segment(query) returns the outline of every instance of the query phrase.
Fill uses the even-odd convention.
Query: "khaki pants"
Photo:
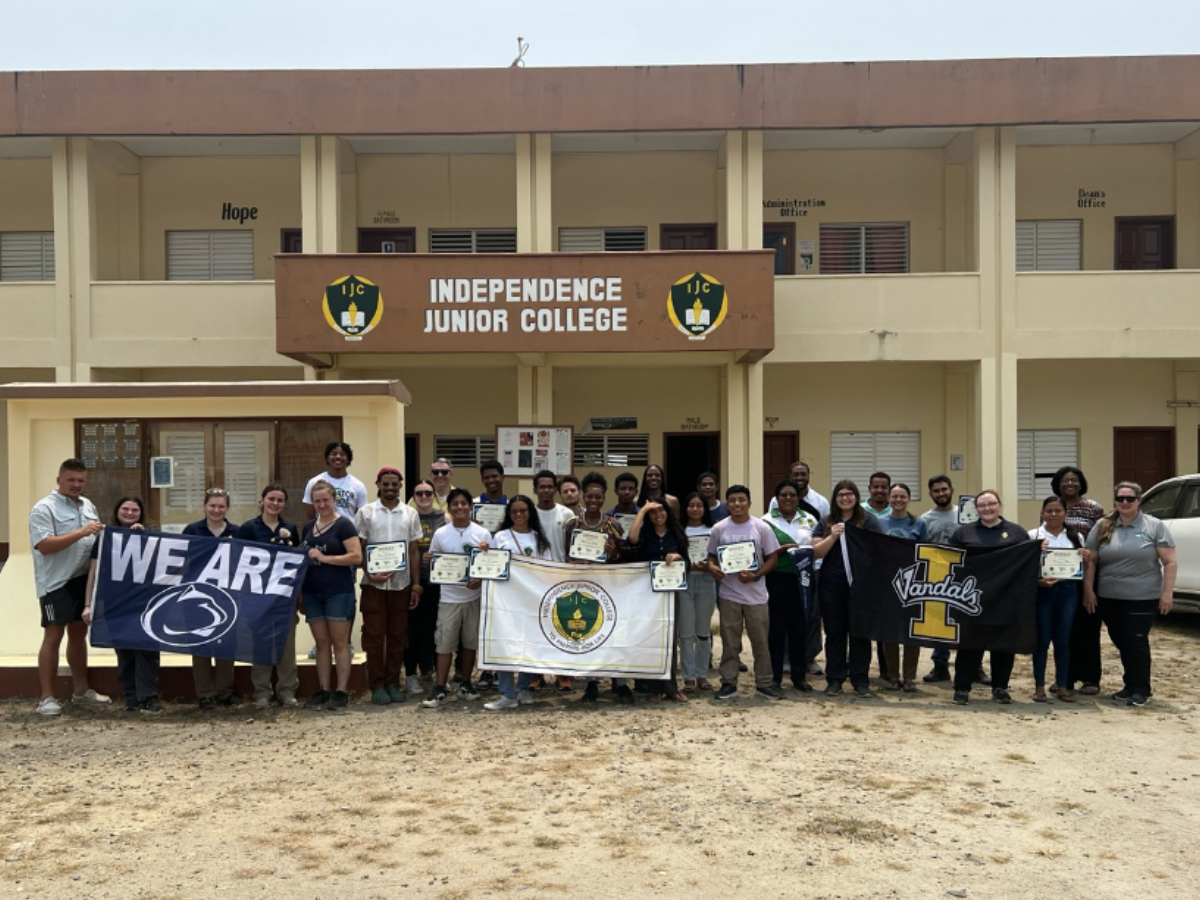
[[[234,691],[234,661],[194,656],[192,664],[197,699],[211,698],[218,699],[232,695]]]
[[[769,609],[766,604],[751,606],[734,602],[726,599],[720,603],[720,633],[723,646],[720,667],[721,682],[728,684],[736,684],[739,671],[739,657],[742,647],[743,629],[750,642],[753,656],[753,670],[756,687],[766,687],[772,685],[772,673],[768,639],[769,629]]]
[[[298,616],[294,615],[285,643],[281,660],[277,667],[266,665],[253,665],[251,671],[251,679],[253,687],[253,698],[256,702],[261,699],[270,699],[272,695],[271,675],[274,668],[278,673],[275,692],[279,699],[290,698],[294,699],[299,686],[298,669],[296,659],[296,631]]]

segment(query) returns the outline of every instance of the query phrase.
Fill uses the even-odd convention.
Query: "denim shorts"
[[[303,597],[303,603],[305,618],[307,623],[326,620],[333,621],[348,621],[354,619],[355,607],[355,596],[353,592],[328,595],[322,595],[305,593]]]

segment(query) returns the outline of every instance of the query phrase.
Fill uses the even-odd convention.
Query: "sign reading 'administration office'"
[[[760,357],[774,347],[772,251],[708,251],[700,252],[556,254],[433,254],[285,255],[276,258],[277,351],[297,357],[318,353],[577,352],[650,352],[704,350],[747,352]]]

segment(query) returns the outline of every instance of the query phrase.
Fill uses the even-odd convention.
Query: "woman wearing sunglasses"
[[[1159,519],[1140,511],[1141,487],[1136,483],[1124,481],[1117,484],[1114,493],[1115,508],[1091,530],[1085,546],[1094,554],[1087,564],[1084,580],[1084,605],[1090,614],[1098,612],[1119,652],[1124,672],[1124,688],[1112,696],[1136,707],[1145,706],[1151,695],[1151,654],[1148,637],[1156,612],[1165,615],[1171,611],[1177,567],[1176,550],[1170,533]]]
[[[198,656],[193,656],[193,676],[200,709],[211,709],[217,704],[224,706],[234,706],[241,700],[234,691],[234,661]],[[227,521],[226,516],[230,503],[229,492],[222,488],[211,488],[206,493],[204,507],[205,518],[189,524],[183,530],[183,535],[223,538],[233,538],[239,527]]]

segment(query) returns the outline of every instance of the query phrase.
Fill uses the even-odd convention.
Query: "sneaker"
[[[430,697],[421,703],[422,708],[436,709],[448,703],[449,697],[446,686],[439,686],[434,688],[433,692]]]
[[[259,710],[265,710],[269,708],[270,704],[270,697],[260,697],[254,700],[254,707]]]
[[[88,689],[83,695],[73,695],[72,699],[72,703],[84,706],[103,706],[111,703],[110,697],[100,694],[93,689]]]
[[[762,687],[756,688],[756,695],[771,700],[779,700],[783,699],[783,694],[781,690],[778,686],[772,684]]]
[[[294,708],[298,706],[298,702],[294,696],[289,694],[285,694],[278,697],[280,705],[287,708]]]
[[[485,671],[481,673],[474,685],[479,691],[489,691],[498,688],[496,679],[493,673]]]
[[[126,699],[124,708],[126,712],[134,712],[140,710],[140,704],[134,699]]]
[[[859,697],[867,698],[875,696],[874,695],[869,686],[865,684],[862,684],[854,686],[854,693]]]
[[[1128,701],[1128,705],[1135,707],[1143,707],[1147,705],[1149,699],[1147,696],[1135,693],[1131,695]]]
[[[217,703],[224,707],[233,707],[241,704],[241,697],[235,694],[230,694],[218,699]]]
[[[317,648],[315,645],[308,651],[307,658],[311,660],[315,660],[317,655]]]
[[[406,681],[406,690],[408,694],[419,695],[423,693],[423,689],[421,685],[419,677],[416,675],[409,675]]]
[[[1012,699],[1008,690],[1004,688],[993,688],[992,695],[994,701],[1001,704],[1012,704]]]
[[[460,685],[457,691],[457,695],[460,700],[478,700],[481,696],[469,680],[464,680]]]
[[[1134,696],[1133,692],[1128,688],[1123,688],[1123,689],[1111,695],[1111,699],[1122,701],[1128,701]]]
[[[616,689],[616,698],[618,703],[630,704],[634,704],[634,692],[626,685],[622,685]]]
[[[331,696],[329,691],[325,690],[320,690],[310,697],[304,705],[304,709],[323,709],[329,701]]]
[[[992,683],[992,679],[984,668],[981,666],[975,678],[975,682],[989,687]]]
[[[824,670],[815,660],[807,664],[807,674],[817,676],[821,676],[825,674]]]
[[[743,662],[739,661],[739,673],[745,673],[749,671],[748,666]]]
[[[523,690],[518,692],[518,701],[520,705],[532,705],[534,702],[534,698],[530,690]]]
[[[397,685],[387,685],[385,689],[391,702],[394,703],[402,703],[407,700],[407,696],[404,690]]]
[[[937,683],[946,682],[951,680],[951,675],[950,670],[946,667],[940,666],[936,666],[922,678],[924,683]]]
[[[156,715],[162,713],[165,709],[156,697],[150,697],[143,701],[139,706],[139,710],[141,714]]]
[[[373,690],[371,695],[370,702],[374,705],[387,705],[392,702],[387,690],[382,687]]]
[[[840,681],[828,681],[824,693],[827,695],[839,695],[843,693],[843,683]]]
[[[497,711],[517,708],[520,704],[518,699],[502,696],[483,705],[486,710]]]
[[[210,697],[203,697],[198,700],[198,707],[203,711],[209,711],[214,709],[216,704],[214,699]]]
[[[356,654],[355,646],[351,643],[348,644],[348,649],[351,660]]]
[[[724,700],[736,698],[738,692],[736,684],[728,683],[723,683],[715,695],[715,699]]]
[[[342,709],[348,706],[349,700],[348,692],[342,691],[335,691],[328,703],[326,708],[334,710],[338,709]]]
[[[813,686],[807,682],[807,680],[802,679],[798,681],[792,680],[792,686],[794,689],[803,693],[811,692],[813,690]]]
[[[37,713],[44,716],[57,716],[62,714],[62,706],[53,698],[46,698],[41,700],[36,710]]]
[[[599,693],[597,681],[588,681],[586,685],[584,693],[581,698],[581,702],[597,702]]]
[[[968,704],[970,695],[968,691],[960,691],[956,690],[953,694],[953,703],[956,705],[964,706]]]

